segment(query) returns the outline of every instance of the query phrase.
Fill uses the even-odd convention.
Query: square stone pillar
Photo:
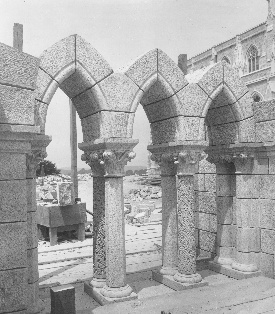
[[[124,209],[123,186],[124,166],[136,155],[131,151],[138,141],[130,139],[97,139],[93,144],[83,143],[78,146],[85,152],[82,157],[89,165],[97,177],[96,182],[99,186],[100,190],[94,187],[94,191],[96,223],[94,227],[96,233],[95,245],[94,250],[95,254],[94,259],[94,277],[89,286],[85,285],[85,291],[97,300],[100,304],[104,304],[112,302],[137,298],[137,296],[126,282],[126,263],[125,244]],[[106,260],[106,285],[104,281],[105,275],[105,258]],[[105,247],[101,241],[105,236]],[[100,289],[100,287],[104,282],[104,286]],[[105,213],[103,213],[103,205]],[[104,194],[102,191],[104,187]]]

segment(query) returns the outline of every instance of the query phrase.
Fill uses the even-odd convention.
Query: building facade
[[[238,72],[252,94],[253,98],[256,102],[274,98],[275,92],[275,5],[275,0],[268,0],[268,15],[266,21],[228,40],[216,45],[213,47],[193,57],[187,61],[187,72],[188,74],[206,67],[214,63],[224,60],[231,64]]]

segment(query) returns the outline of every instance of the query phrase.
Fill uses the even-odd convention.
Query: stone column
[[[194,175],[197,171],[199,157],[200,153],[195,151],[185,151],[178,154],[178,171],[177,169],[178,184],[177,192],[178,206],[178,270],[174,277],[175,280],[181,283],[197,283],[202,281],[202,278],[200,274],[196,273],[196,252],[195,229],[194,200]]]
[[[232,263],[231,267],[236,270],[244,273],[257,272],[258,270],[256,254],[261,251],[261,247],[260,228],[252,225],[252,222],[249,222],[248,218],[244,219],[247,209],[253,214],[253,200],[258,192],[255,190],[257,175],[253,175],[254,160],[255,158],[254,153],[249,153],[243,152],[241,153],[235,153],[233,159],[236,170],[236,212],[237,222],[236,261]]]
[[[105,219],[106,273],[106,285],[100,291],[101,295],[108,298],[119,298],[128,297],[132,294],[132,289],[126,282],[126,266],[125,243],[124,216],[123,182],[124,168],[128,161],[135,157],[132,148],[136,145],[138,141],[130,139],[116,142],[114,139],[98,140],[97,144],[83,144],[78,146],[85,152],[82,159],[88,161],[89,164],[100,173],[104,173],[104,177],[100,181],[101,187],[105,186],[105,195],[102,193],[99,194],[99,202],[98,209],[105,205]],[[94,273],[104,275],[102,271],[105,265],[94,261],[97,266]],[[101,209],[98,221],[101,221],[101,229],[98,222],[98,230],[103,230],[103,224],[104,217]],[[96,244],[104,255],[104,249],[97,240]],[[105,197],[103,204],[103,195]],[[98,196],[94,195],[95,199]]]
[[[160,165],[161,173],[162,201],[162,267],[159,272],[164,275],[175,275],[177,271],[178,261],[178,247],[177,230],[178,226],[177,215],[177,182],[176,180],[177,166],[176,166],[173,154],[169,154],[165,153],[167,154],[152,155],[152,159]]]

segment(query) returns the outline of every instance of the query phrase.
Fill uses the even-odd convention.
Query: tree
[[[56,164],[48,160],[42,160],[39,164],[37,169],[36,171],[36,175],[37,177],[45,175],[45,176],[50,175],[56,174],[60,174],[61,170],[59,169],[57,169]],[[44,169],[44,175],[43,172],[43,167]]]

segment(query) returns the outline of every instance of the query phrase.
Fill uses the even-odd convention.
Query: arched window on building
[[[257,48],[255,46],[251,46],[248,50],[247,52],[248,68],[248,72],[250,73],[259,70],[259,56]]]
[[[222,59],[222,61],[224,61],[228,63],[229,65],[231,63],[228,57],[226,56],[225,55]]]
[[[261,94],[257,92],[253,92],[252,97],[254,101],[254,102],[258,102],[263,101],[263,98]]]

